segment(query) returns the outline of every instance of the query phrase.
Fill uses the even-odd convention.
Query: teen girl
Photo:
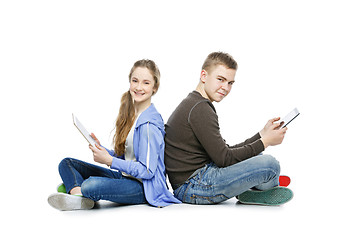
[[[163,207],[175,203],[181,203],[169,191],[166,184],[164,161],[164,126],[163,119],[151,102],[151,98],[157,91],[159,87],[160,73],[155,63],[151,60],[139,60],[133,66],[129,75],[130,87],[128,91],[123,94],[120,108],[116,123],[115,134],[113,140],[115,150],[109,150],[100,145],[99,141],[93,133],[92,136],[97,143],[95,147],[88,145],[93,152],[94,162],[107,165],[110,169],[71,158],[64,158],[59,165],[59,172],[64,184],[58,189],[58,193],[50,195],[48,199],[49,204],[58,210],[90,209],[94,207],[94,202],[100,200],[107,200],[122,204],[139,204],[148,203],[154,206]]]

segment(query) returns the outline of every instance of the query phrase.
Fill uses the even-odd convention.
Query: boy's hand
[[[278,117],[269,120],[264,127],[260,132],[261,139],[266,149],[269,146],[274,146],[282,143],[283,140],[287,129],[286,127],[280,129],[281,123],[274,123],[279,120],[281,119]]]
[[[106,149],[97,144],[96,143],[96,147],[94,147],[90,144],[89,143],[89,148],[91,149],[93,153],[94,161],[102,164],[106,164],[107,166],[111,166],[113,158],[107,151]]]

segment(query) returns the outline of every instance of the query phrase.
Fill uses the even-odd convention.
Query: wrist
[[[259,134],[262,139],[264,135],[264,130],[263,128],[260,132],[259,130]]]
[[[112,155],[111,157],[110,155],[106,163],[106,165],[109,167],[111,167],[113,159]]]
[[[265,149],[269,146],[271,145],[266,141],[266,138],[265,140],[262,136],[260,139],[262,142],[264,146],[264,150]]]

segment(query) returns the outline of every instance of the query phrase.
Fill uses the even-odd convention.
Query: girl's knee
[[[95,195],[96,194],[94,194],[99,187],[99,182],[96,177],[90,177],[84,181],[81,186],[81,191],[84,197],[90,198],[91,199],[95,201],[98,199],[94,199]]]
[[[85,192],[91,192],[92,189],[94,189],[94,185],[96,185],[96,183],[94,182],[92,177],[87,178],[89,179],[84,180],[84,181],[81,186],[83,194]]]
[[[58,166],[58,168],[59,170],[65,166],[68,166],[70,163],[72,159],[70,158],[63,158],[65,159],[61,160]]]

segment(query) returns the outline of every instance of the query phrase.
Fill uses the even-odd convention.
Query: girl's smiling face
[[[130,93],[135,104],[146,103],[150,103],[151,101],[151,96],[157,91],[154,87],[155,83],[153,76],[149,70],[145,67],[137,67],[133,72],[130,79]]]

